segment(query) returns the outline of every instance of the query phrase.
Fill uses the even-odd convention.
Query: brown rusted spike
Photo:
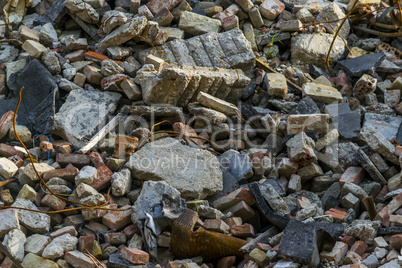
[[[377,213],[375,206],[374,200],[372,195],[368,197],[364,198],[362,201],[369,215],[371,220],[372,220],[376,217]]]
[[[238,250],[247,243],[247,241],[219,233],[208,231],[201,227],[196,231],[192,231],[198,219],[198,215],[193,211],[187,208],[180,216],[178,219],[173,222],[171,242],[171,250],[174,255],[179,258],[189,258],[197,256],[202,256],[206,260],[219,259],[226,256],[232,256],[243,257],[243,253]]]
[[[13,181],[15,180],[13,179],[7,179],[9,180],[1,181],[0,182],[0,188]]]

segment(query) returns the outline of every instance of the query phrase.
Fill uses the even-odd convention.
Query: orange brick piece
[[[363,178],[365,174],[365,172],[363,168],[359,167],[348,167],[339,180],[341,187],[346,183],[353,183],[357,185],[360,183]]]
[[[2,116],[0,120],[0,139],[7,135],[8,132],[13,125],[13,121],[14,113],[13,111],[9,111]]]
[[[149,261],[149,254],[141,250],[133,248],[125,247],[123,247],[120,252],[123,259],[124,259],[128,261],[133,264],[141,265],[142,264],[144,265],[148,263]]]

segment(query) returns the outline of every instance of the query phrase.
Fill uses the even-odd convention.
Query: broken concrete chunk
[[[341,94],[337,89],[330,86],[323,85],[314,83],[305,83],[302,88],[303,90],[303,96],[307,96],[311,97],[314,101],[319,102],[325,103],[326,104],[337,103],[342,102],[342,98],[343,99]]]
[[[101,52],[105,51],[108,47],[117,46],[121,45],[121,44],[126,42],[135,36],[141,34],[147,24],[147,19],[142,16],[133,19],[125,24],[120,26],[105,37],[99,41],[96,45],[96,49]]]
[[[213,19],[191,12],[186,11],[182,13],[180,17],[179,28],[190,34],[195,35],[199,35],[212,32],[219,32],[219,30],[222,24],[220,20]]]
[[[202,94],[202,91],[211,92],[212,95],[218,97],[226,97],[233,102],[239,99],[245,86],[249,83],[249,79],[240,73],[240,80],[238,80],[238,72],[229,70],[219,69],[220,73],[208,68],[197,67],[193,69],[187,69],[169,68],[163,69],[158,75],[150,75],[140,81],[144,101],[148,104],[170,104],[176,106],[184,107],[193,99],[197,97],[197,94]],[[213,107],[210,108],[223,112]],[[167,83],[172,84],[169,87]]]
[[[301,62],[306,63],[313,64],[317,66],[321,66],[325,65],[325,59],[327,55],[328,49],[332,41],[332,35],[321,33],[319,34],[316,33],[312,34],[301,34],[297,36],[292,38],[291,49],[291,60],[296,63]],[[345,44],[339,36],[336,40],[332,50],[330,60],[336,60],[340,59],[345,50]]]
[[[130,160],[126,165],[132,172],[132,176],[139,180],[162,180],[166,182],[171,186],[179,190],[182,196],[187,199],[202,199],[209,195],[216,193],[222,189],[222,172],[218,161],[215,156],[206,151],[185,146],[176,140],[171,138],[164,138],[145,145],[142,149],[131,156]],[[199,158],[204,160],[201,162],[197,162]]]
[[[65,0],[64,4],[69,10],[81,19],[86,22],[92,24],[97,24],[99,20],[99,15],[93,7],[87,3],[81,0]]]
[[[83,144],[88,138],[95,133],[104,122],[103,121],[105,117],[109,112],[113,112],[116,108],[116,103],[121,97],[121,95],[117,93],[107,92],[102,92],[94,89],[92,90],[75,90],[71,91],[66,101],[55,116],[55,128],[54,133],[63,137],[72,143],[78,146]]]

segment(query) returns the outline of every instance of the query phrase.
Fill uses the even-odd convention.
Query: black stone
[[[332,77],[323,70],[321,68],[311,64],[309,67],[310,74],[312,74],[313,78],[317,78],[318,77],[323,76],[327,78],[328,78]]]
[[[247,99],[254,93],[256,86],[256,84],[254,80],[253,81],[252,80],[246,88],[245,88],[241,97],[241,101],[242,99],[243,101]]]
[[[324,205],[324,209],[327,210],[340,206],[341,203],[340,202],[337,198],[331,195],[332,196],[329,196],[326,200],[325,204]]]
[[[286,258],[290,258],[300,263],[308,264],[314,267],[318,265],[320,261],[319,254],[318,243],[321,239],[323,232],[322,230],[317,230],[309,224],[298,221],[291,220],[288,225],[287,225],[280,243],[278,251],[279,256]]]
[[[43,25],[47,23],[51,23],[54,26],[56,26],[56,23],[55,23],[45,15],[41,15],[34,19],[33,24],[35,26],[39,26]]]
[[[191,12],[204,16],[206,16],[206,14],[204,10],[202,9],[198,6],[198,5],[194,7]]]
[[[368,54],[358,57],[341,61],[338,62],[339,67],[343,69],[347,74],[353,77],[359,77],[363,75],[364,74],[372,74],[375,72],[375,68],[377,68],[382,62],[385,58],[385,54],[381,53],[376,53],[372,54]]]
[[[56,23],[60,22],[60,21],[67,13],[67,8],[64,4],[64,2],[67,0],[58,0],[49,8],[48,8],[46,12],[46,16],[51,20]]]
[[[315,114],[320,113],[320,110],[316,103],[313,101],[311,97],[308,96],[304,98],[298,103],[298,105],[295,109],[291,110],[289,114]]]
[[[381,236],[386,235],[401,234],[402,232],[402,227],[389,227],[385,228],[379,228],[378,233],[377,231],[377,235]]]
[[[350,111],[349,104],[345,103],[338,104],[331,104],[326,106],[326,111],[330,116],[333,123],[335,127],[338,131],[341,137],[345,139],[357,140],[360,139],[360,133],[361,121],[360,110],[357,109],[353,111]]]
[[[55,104],[59,102],[58,87],[49,71],[38,61],[35,59],[29,62],[23,69],[15,73],[11,74],[7,84],[11,94],[15,99],[0,101],[0,114],[3,114],[9,110],[14,110],[18,99],[20,89],[24,87],[22,94],[22,99],[17,119],[18,124],[24,125],[32,129],[37,126],[42,122],[44,122],[40,132],[51,132],[53,125],[53,119],[54,115],[57,111],[58,106]],[[8,103],[5,105],[2,103]]]
[[[402,143],[402,124],[400,124],[398,130],[396,137],[396,141],[400,143],[401,145]]]
[[[126,268],[131,266],[131,264],[122,258],[119,252],[117,252],[109,255],[109,259],[107,265],[107,267],[114,268]]]
[[[309,264],[312,268],[318,265],[320,261],[319,255],[319,251],[332,249],[338,237],[343,233],[344,229],[343,225],[339,224],[320,222],[313,222],[305,223],[298,221],[292,220],[287,225],[280,243],[278,251],[279,256],[292,259],[305,264]]]
[[[186,0],[189,5],[193,8],[198,5],[199,5],[200,1],[196,0]]]
[[[236,1],[234,0],[222,0],[218,1],[220,2],[224,9],[228,8],[229,6],[236,3]]]
[[[363,150],[359,149],[355,154],[354,157],[367,172],[372,179],[377,182],[381,184],[381,186],[387,185],[387,181],[376,167],[372,162],[369,157],[365,154]]]

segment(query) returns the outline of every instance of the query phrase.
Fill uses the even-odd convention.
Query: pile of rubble
[[[0,267],[150,267],[225,268],[290,267],[394,268],[402,266],[402,101],[402,38],[397,1],[363,0],[308,1],[272,0],[218,0],[214,2],[194,0],[48,0],[44,1],[0,0],[3,13],[0,22]],[[332,69],[326,72],[326,58]]]

